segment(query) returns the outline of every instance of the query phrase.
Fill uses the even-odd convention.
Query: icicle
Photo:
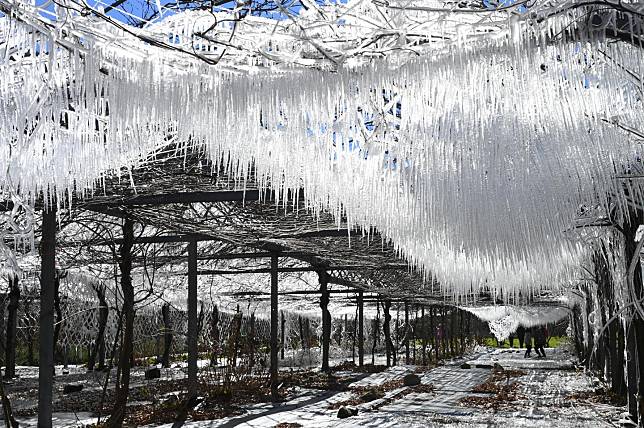
[[[457,299],[486,291],[510,301],[545,291],[558,289],[574,277],[586,252],[574,223],[581,206],[606,210],[609,199],[621,213],[629,206],[617,177],[637,166],[639,150],[610,117],[619,112],[618,124],[638,124],[643,118],[635,88],[627,85],[620,70],[594,59],[596,45],[565,44],[525,49],[526,33],[514,15],[499,40],[472,42],[474,27],[442,28],[459,36],[460,49],[444,48],[407,61],[375,61],[366,67],[339,68],[334,74],[318,70],[254,70],[252,74],[229,73],[162,50],[125,36],[106,40],[90,33],[77,50],[58,49],[54,37],[18,23],[15,30],[0,29],[0,34],[33,53],[34,62],[15,64],[6,58],[0,64],[1,76],[20,76],[10,82],[0,81],[0,141],[9,142],[0,151],[2,188],[13,188],[33,197],[50,186],[59,194],[73,187],[92,187],[109,172],[136,165],[143,156],[167,144],[166,132],[175,134],[181,153],[188,141],[203,145],[217,168],[226,171],[242,189],[253,167],[261,190],[271,187],[280,198],[305,186],[305,205],[315,213],[327,211],[364,231],[378,230],[400,254]],[[195,19],[205,16],[176,14],[145,29],[177,40],[173,44],[195,43],[189,35]],[[556,19],[540,28],[540,38],[559,33],[566,23]],[[622,61],[640,65],[641,52],[622,52]],[[628,191],[640,198],[644,191],[637,179]],[[61,117],[69,117],[69,128],[60,128]],[[515,49],[508,49],[507,35],[512,38]],[[22,37],[9,37],[8,31],[18,32]],[[615,56],[616,48],[601,46]],[[286,46],[281,39],[272,46]],[[258,34],[247,27],[249,37]]]

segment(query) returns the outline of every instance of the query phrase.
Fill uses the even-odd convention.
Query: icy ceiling
[[[590,232],[576,230],[580,217],[591,222],[609,215],[618,217],[628,204],[641,199],[640,180],[625,182],[622,177],[641,173],[640,141],[626,130],[642,122],[641,93],[623,68],[641,68],[642,54],[621,44],[561,40],[569,18],[537,19],[520,9],[475,15],[416,7],[404,13],[392,2],[387,16],[396,37],[383,37],[371,2],[359,1],[329,7],[324,27],[313,26],[309,14],[284,20],[248,19],[238,26],[214,22],[211,14],[174,14],[140,29],[112,22],[99,11],[81,15],[81,3],[69,1],[47,14],[19,1],[0,0],[0,6],[7,15],[0,19],[0,142],[0,184],[6,194],[31,199],[40,191],[62,195],[68,189],[100,189],[102,176],[121,167],[135,165],[148,153],[170,143],[203,146],[216,167],[235,176],[240,187],[254,166],[259,186],[283,190],[304,188],[308,210],[329,212],[368,232],[376,228],[413,266],[437,279],[445,293],[456,298],[485,290],[506,301],[544,290],[558,290],[575,280],[586,250],[583,239]],[[366,34],[387,41],[362,46]],[[537,2],[532,7],[539,18],[546,7]],[[198,37],[214,27],[213,37]]]

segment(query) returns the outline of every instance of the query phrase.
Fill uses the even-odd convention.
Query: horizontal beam
[[[223,295],[234,296],[270,296],[270,292],[254,291],[249,291],[245,292],[241,292],[223,293]],[[317,295],[322,293],[318,290],[294,290],[292,291],[285,291],[277,293],[280,295]],[[354,294],[358,292],[354,289],[345,289],[343,290],[328,290],[328,293],[333,294]]]
[[[94,207],[98,206],[105,207],[111,206],[112,207],[121,206],[128,207],[146,205],[184,204],[204,202],[226,202],[249,201],[255,201],[259,200],[260,194],[259,190],[248,190],[244,191],[228,190],[206,192],[202,191],[186,192],[177,192],[162,194],[151,194],[137,195],[126,197],[113,198],[101,201],[89,201],[79,206],[84,207]]]
[[[345,271],[368,270],[384,270],[409,269],[408,264],[398,264],[394,265],[368,266],[355,266],[357,265],[314,267],[286,267],[278,268],[278,272],[283,273],[311,272],[324,271]],[[271,272],[270,268],[259,268],[255,269],[247,269],[233,270],[229,269],[213,270],[199,270],[197,275],[226,275],[249,274],[265,274]]]
[[[250,189],[246,190],[227,190],[205,191],[194,191],[136,195],[104,199],[94,201],[90,200],[84,203],[79,204],[80,207],[90,209],[101,207],[131,207],[149,205],[183,204],[198,203],[233,202],[259,201],[260,200],[273,201],[277,200],[277,192],[270,190],[261,191],[257,189]],[[289,191],[286,197],[289,200],[294,199],[291,191]],[[301,188],[298,194],[298,198],[303,198],[304,193]]]
[[[438,303],[434,303],[422,300],[437,300],[437,296],[419,296],[415,297],[383,296],[374,291],[373,292],[365,291],[366,294],[363,295],[363,302],[373,304],[387,300],[394,304],[405,303],[409,303],[421,306],[437,306],[456,307],[453,305]],[[357,302],[358,298],[355,294],[359,291],[358,290],[329,290],[329,294],[335,294],[334,299],[339,299],[352,303]],[[270,298],[270,293],[255,291],[242,292],[224,293],[221,295],[243,298],[247,298],[254,297],[263,300]],[[298,295],[296,296],[308,295],[315,296],[321,293],[315,290],[297,290],[293,291],[280,292],[277,294],[281,296]]]
[[[147,236],[135,238],[134,244],[165,243],[199,241],[206,241],[217,240],[218,238],[209,235],[201,234],[187,234],[183,235],[171,235]],[[325,229],[302,232],[297,232],[286,235],[276,235],[274,239],[296,239],[318,237],[345,237],[350,234],[346,229],[342,230],[334,229]],[[122,244],[122,238],[116,238],[112,240],[98,240],[76,241],[61,241],[57,243],[58,247],[102,246]],[[263,254],[261,257],[270,257]]]
[[[124,207],[132,207],[150,205],[157,205],[203,203],[226,202],[248,202],[261,200],[270,201],[277,201],[277,193],[273,190],[267,190],[261,191],[257,189],[249,189],[247,190],[227,190],[205,191],[193,191],[152,194],[141,194],[129,196],[111,197],[107,196],[84,200],[79,198],[77,205],[80,208],[105,212],[105,209]],[[0,211],[8,211],[12,210],[14,205],[12,201],[8,200],[0,201]],[[286,199],[291,200],[295,199],[292,191],[287,191]],[[304,192],[301,188],[297,195],[298,199],[304,199]]]
[[[187,254],[176,254],[178,255],[149,257],[139,256],[132,257],[133,263],[145,264],[149,266],[155,265],[172,264],[179,264],[186,263],[187,259]],[[270,257],[270,253],[261,252],[251,253],[232,253],[214,254],[198,255],[197,260],[202,261],[225,260],[248,259],[257,259]],[[305,257],[310,256],[310,254],[299,252],[280,252],[278,257],[299,259],[301,257]],[[119,261],[117,257],[116,261],[112,258],[105,258],[101,260],[88,260],[86,263],[100,265],[113,264]]]
[[[134,239],[134,244],[165,243],[189,242],[194,241],[204,241],[217,240],[214,237],[201,234],[187,234],[185,235],[171,235],[149,236],[138,237]],[[60,241],[56,243],[57,247],[70,247],[93,246],[97,246],[118,245],[123,242],[123,238],[116,238],[112,240]]]
[[[329,229],[316,230],[298,233],[294,233],[289,235],[283,236],[278,236],[278,238],[305,238],[328,237],[349,237],[351,234],[346,227],[338,229],[337,228]]]

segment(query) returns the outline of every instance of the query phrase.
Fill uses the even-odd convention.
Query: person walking
[[[519,342],[519,348],[523,348],[524,347],[525,329],[523,326],[519,326],[516,331],[518,340]]]
[[[525,328],[525,333],[524,337],[525,341],[526,351],[524,355],[524,358],[529,358],[531,354],[532,346],[532,335],[531,328],[527,328],[526,330]]]
[[[534,338],[534,343],[535,351],[540,358],[545,358],[546,356],[544,346],[546,343],[546,329],[542,326],[540,326],[535,329]]]

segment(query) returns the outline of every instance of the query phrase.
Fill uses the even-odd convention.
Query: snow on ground
[[[483,427],[495,426],[514,427],[602,427],[615,426],[625,408],[603,404],[589,403],[570,399],[569,395],[576,392],[591,391],[601,385],[598,380],[575,369],[570,354],[564,349],[546,349],[548,358],[523,358],[523,350],[509,349],[488,349],[464,359],[451,361],[441,366],[419,373],[422,382],[435,385],[435,393],[412,393],[387,403],[387,399],[404,388],[398,388],[388,392],[385,398],[358,405],[359,415],[345,419],[337,419],[337,410],[328,409],[331,404],[351,398],[352,392],[323,391],[299,389],[294,399],[278,405],[268,403],[249,406],[246,414],[218,420],[186,423],[185,428],[240,427],[272,427],[281,423],[297,423],[305,427],[435,427],[446,426]],[[473,387],[484,382],[490,374],[493,363],[498,363],[506,369],[522,369],[526,374],[513,379],[520,382],[519,392],[520,398],[499,410],[476,408],[461,405],[460,400],[465,397],[487,395],[470,392]],[[404,365],[391,368],[381,373],[367,375],[351,386],[378,385],[416,371],[417,367]],[[74,427],[91,422],[91,415],[56,414],[55,427]],[[21,426],[36,426],[35,418],[21,420]],[[461,368],[466,360],[471,368]],[[161,428],[172,428],[171,423]]]
[[[475,358],[467,361],[472,365],[477,365],[481,368],[491,368],[496,363],[515,369],[519,369],[524,370],[528,369],[539,370],[570,370],[574,368],[572,357],[568,350],[562,346],[562,348],[546,349],[546,358],[541,359],[537,357],[534,350],[529,358],[524,357],[526,349],[510,348],[500,349],[490,353],[484,353],[480,354]]]
[[[436,389],[435,393],[410,394],[383,406],[375,411],[369,411],[382,400],[378,400],[357,406],[360,412],[357,416],[345,419],[337,419],[337,410],[328,410],[330,404],[350,398],[351,392],[305,392],[297,401],[278,406],[264,405],[250,409],[248,414],[223,420],[189,423],[183,426],[193,428],[238,427],[273,427],[280,423],[298,423],[305,427],[422,427],[445,426],[482,427],[496,426],[515,427],[603,427],[614,426],[624,408],[605,405],[577,403],[565,398],[571,393],[590,390],[597,386],[597,380],[583,373],[575,371],[570,355],[563,349],[547,349],[548,359],[523,359],[523,350],[496,349],[478,353],[475,358],[468,359],[472,369],[461,369],[462,360],[456,360],[420,374],[422,383],[432,383]],[[486,395],[472,393],[471,389],[487,379],[495,362],[507,369],[520,368],[527,374],[516,379],[523,384],[520,391],[526,398],[512,404],[515,408],[505,411],[497,411],[466,407],[459,404],[459,400],[467,396]],[[371,375],[353,384],[357,386],[377,385],[415,371],[414,366],[398,366],[381,373]],[[387,396],[393,395],[398,389],[389,392]]]

